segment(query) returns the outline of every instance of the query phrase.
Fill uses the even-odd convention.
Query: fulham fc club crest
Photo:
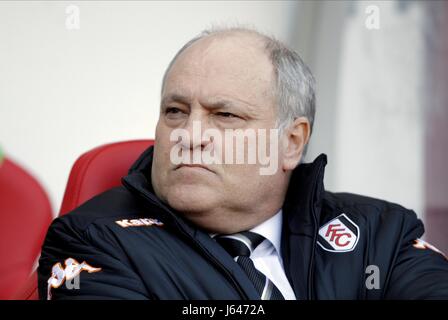
[[[359,227],[343,213],[342,214],[328,222],[319,229],[318,236],[318,243],[324,250],[332,252],[349,252],[354,250],[357,244],[359,237]]]

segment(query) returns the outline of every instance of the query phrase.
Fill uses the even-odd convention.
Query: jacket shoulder
[[[113,220],[124,219],[141,215],[142,211],[142,205],[139,199],[124,187],[115,187],[104,192],[94,197],[68,213],[54,220],[55,222],[65,224],[76,230],[83,231],[95,222]]]
[[[343,213],[353,220],[367,227],[371,230],[386,229],[390,230],[391,232],[400,230],[405,233],[412,231],[421,236],[424,232],[423,224],[419,219],[414,211],[396,203],[384,200],[352,193],[335,193],[326,191],[324,197],[321,221],[328,221],[337,216]]]

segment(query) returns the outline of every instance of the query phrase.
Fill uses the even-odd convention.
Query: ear
[[[283,164],[282,166],[284,171],[291,171],[297,166],[301,159],[303,154],[304,149],[309,140],[311,131],[310,124],[307,118],[303,117],[297,117],[294,121],[285,131],[283,135],[282,139],[284,139],[283,150]]]

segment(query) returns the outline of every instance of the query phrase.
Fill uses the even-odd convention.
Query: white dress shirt
[[[277,214],[250,230],[252,232],[257,233],[266,238],[262,243],[257,246],[250,256],[254,263],[255,267],[270,279],[280,291],[286,300],[296,300],[294,292],[286,276],[283,265],[283,261],[281,255],[282,214],[282,209]]]

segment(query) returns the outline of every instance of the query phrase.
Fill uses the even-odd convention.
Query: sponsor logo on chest
[[[124,219],[115,221],[117,224],[124,228],[130,227],[151,226],[163,226],[164,224],[160,221],[156,219],[152,218],[142,218],[138,219]]]

